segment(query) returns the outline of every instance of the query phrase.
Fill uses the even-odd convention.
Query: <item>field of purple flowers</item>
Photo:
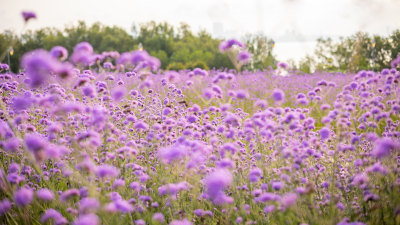
[[[227,71],[195,69],[191,71],[158,71],[159,61],[142,50],[124,53],[110,52],[95,54],[90,44],[84,42],[77,45],[71,55],[61,46],[54,47],[51,51],[37,50],[25,54],[21,66],[25,71],[18,74],[9,73],[7,65],[1,63],[0,86],[0,224],[72,224],[79,225],[112,224],[314,224],[400,224],[400,125],[400,72],[393,68],[379,72],[361,71],[355,74],[342,74],[318,73],[307,75],[291,74],[280,77],[275,70],[237,72],[250,57],[238,41],[230,40],[221,44],[221,50],[229,53],[237,70]]]

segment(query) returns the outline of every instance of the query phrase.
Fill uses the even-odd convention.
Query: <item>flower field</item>
[[[9,73],[6,64],[1,64],[0,87],[0,224],[174,224],[400,224],[400,124],[400,72],[393,68],[378,72],[363,71],[353,74],[335,74],[323,72],[308,75],[294,74],[278,76],[275,70],[237,72],[250,56],[246,51],[236,52],[238,58],[231,57],[237,69],[233,71],[212,70],[158,71],[159,61],[142,50],[124,53],[110,52],[95,54],[90,44],[85,42],[77,45],[71,55],[61,46],[54,47],[51,51],[37,50],[25,54],[22,61],[23,72],[16,74]],[[232,40],[221,44],[221,51],[237,50],[234,46],[244,47]]]

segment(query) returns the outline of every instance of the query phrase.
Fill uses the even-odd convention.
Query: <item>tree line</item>
[[[308,73],[314,70],[336,72],[352,72],[362,70],[370,70],[379,71],[385,68],[390,68],[392,60],[396,58],[400,53],[400,29],[393,31],[390,35],[386,36],[375,35],[371,35],[367,33],[360,32],[348,37],[341,37],[339,40],[335,41],[330,38],[320,38],[317,40],[317,44],[314,55],[308,55],[303,59],[299,63],[298,69]]]
[[[0,34],[0,53],[6,52],[11,46],[13,49],[13,54],[10,58],[11,69],[15,72],[19,70],[20,60],[25,52],[40,48],[49,50],[53,47],[59,45],[65,47],[70,54],[77,43],[84,41],[89,42],[97,53],[101,53],[105,51],[111,51],[126,52],[142,48],[149,52],[149,54],[158,58],[162,62],[161,69],[168,69],[175,70],[199,68],[206,69],[214,68],[219,69],[224,68],[233,69],[234,67],[228,57],[219,51],[219,45],[222,40],[211,36],[207,31],[202,30],[197,33],[193,33],[187,24],[181,23],[179,27],[174,27],[166,22],[158,23],[153,21],[142,24],[137,28],[134,27],[132,34],[117,26],[107,26],[100,23],[95,23],[89,27],[85,22],[80,21],[77,25],[65,27],[64,29],[50,28],[44,28],[33,31],[28,31],[19,36],[9,31],[4,32]],[[251,69],[262,69],[272,65],[273,61],[272,49],[270,44],[272,40],[262,35],[246,35],[246,42],[251,52],[255,57]],[[2,62],[7,63],[7,56]]]
[[[194,33],[188,25],[182,22],[177,28],[165,22],[157,23],[153,21],[141,24],[138,28],[133,27],[131,35],[124,29],[117,26],[107,26],[100,23],[95,23],[90,26],[81,21],[76,25],[68,26],[63,29],[51,28],[44,28],[33,31],[28,31],[20,35],[7,31],[0,34],[0,53],[7,52],[12,46],[13,54],[10,58],[11,69],[15,72],[19,71],[20,60],[24,53],[39,48],[49,50],[53,47],[59,45],[64,47],[71,53],[77,43],[84,41],[90,42],[96,52],[112,51],[125,52],[135,50],[141,47],[160,60],[162,64],[160,68],[174,70],[200,68],[206,69],[221,68],[233,69],[234,67],[228,56],[220,52],[218,47],[222,40],[214,37],[205,30]],[[363,69],[371,69],[378,70],[389,67],[391,60],[400,53],[400,30],[397,30],[387,37],[377,35],[371,36],[365,33],[358,33],[349,37],[341,38],[338,42],[328,38],[319,38],[314,55],[308,55],[297,64],[291,63],[292,68],[308,73],[314,70],[335,71],[355,71]],[[247,34],[242,38],[252,56],[252,60],[243,68],[249,70],[262,70],[275,66],[278,61],[273,51],[274,41],[264,35],[258,34]],[[7,57],[3,59],[3,63],[7,63]]]

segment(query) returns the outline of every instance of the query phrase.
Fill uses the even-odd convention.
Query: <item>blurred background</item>
[[[13,71],[18,71],[19,60],[23,53],[36,48],[44,48],[48,50],[55,45],[62,45],[71,51],[76,43],[83,41],[89,41],[97,52],[108,51],[131,51],[141,46],[151,54],[159,58],[162,63],[162,69],[181,69],[198,67],[211,68],[232,67],[228,58],[218,52],[218,46],[221,40],[235,38],[245,43],[253,56],[252,62],[245,68],[252,70],[274,67],[278,61],[287,62],[292,70],[300,70],[308,74],[316,70],[337,71],[354,71],[362,69],[378,70],[390,66],[391,60],[399,55],[400,31],[400,0],[249,0],[245,2],[237,0],[210,0],[196,1],[182,0],[156,1],[116,0],[112,1],[98,0],[70,0],[66,1],[52,0],[18,0],[10,1],[0,0],[2,7],[0,11],[0,52],[8,51]],[[35,12],[38,18],[25,24],[20,14],[23,10]]]

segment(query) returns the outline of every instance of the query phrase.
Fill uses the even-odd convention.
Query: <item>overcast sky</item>
[[[38,16],[37,20],[30,21],[27,29],[35,29],[48,26],[61,28],[69,24],[76,24],[78,20],[82,20],[90,24],[98,21],[104,24],[121,26],[129,31],[133,23],[139,24],[150,20],[161,21],[166,21],[174,25],[184,22],[188,23],[194,31],[205,29],[212,33],[216,24],[222,24],[224,34],[239,37],[246,33],[262,32],[271,37],[278,39],[289,32],[295,32],[297,37],[326,36],[340,36],[351,35],[358,31],[363,31],[376,34],[386,35],[395,29],[400,29],[400,0],[246,0],[202,0],[198,1],[186,0],[62,0],[0,0],[1,4],[0,15],[0,32],[9,29],[19,33],[24,25],[20,13],[24,10],[34,11]]]

